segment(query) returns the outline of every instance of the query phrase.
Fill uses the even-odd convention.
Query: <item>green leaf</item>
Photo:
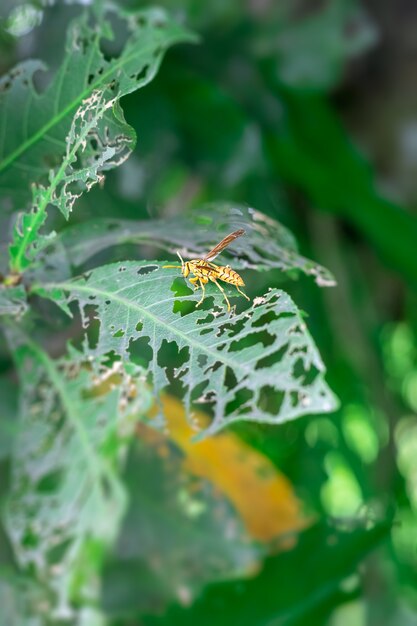
[[[98,90],[105,93],[108,100],[117,99],[144,86],[155,76],[167,47],[182,41],[191,41],[195,38],[182,27],[168,19],[164,11],[151,9],[124,15],[118,11],[127,31],[127,38],[118,56],[105,57],[101,49],[101,38],[109,35],[109,24],[104,22],[92,29],[88,24],[89,16],[87,12],[72,23],[67,36],[65,57],[58,71],[45,90],[39,93],[34,84],[34,73],[45,69],[41,62],[30,60],[22,63],[10,71],[0,82],[0,106],[2,113],[0,120],[0,184],[3,208],[23,209],[30,199],[30,185],[34,182],[44,184],[50,168],[55,166],[61,161],[66,149],[65,142],[76,110]],[[114,114],[114,124],[119,114]]]
[[[17,401],[18,389],[16,384],[14,384],[10,376],[2,375],[0,379],[0,462],[9,456],[17,429],[16,425]]]
[[[130,503],[120,534],[122,538],[104,572],[102,597],[105,611],[115,615],[126,615],[135,611],[145,612],[146,608],[152,611],[173,601],[178,597],[179,589],[187,589],[190,596],[195,597],[204,584],[246,571],[257,563],[262,549],[250,541],[237,512],[221,492],[206,481],[186,474],[183,466],[184,456],[174,443],[152,431],[152,437],[145,431],[138,433],[138,442],[133,448],[127,467],[125,481],[130,497]],[[164,454],[159,453],[163,446]]]
[[[365,235],[389,265],[401,273],[413,287],[417,284],[417,256],[414,251],[417,238],[417,220],[414,214],[382,197],[375,182],[375,177],[369,164],[353,145],[337,117],[328,104],[320,95],[295,90],[281,89],[272,73],[269,86],[278,93],[285,107],[285,113],[282,117],[283,122],[279,129],[269,130],[265,145],[277,175],[304,191],[312,205],[346,219]]]
[[[189,608],[178,605],[172,605],[163,617],[142,616],[140,621],[149,626],[160,626],[175,624],[175,626],[208,625],[228,626],[232,623],[241,626],[307,626],[326,623],[330,610],[344,601],[351,599],[358,589],[358,580],[353,581],[353,593],[342,589],[341,582],[355,572],[360,561],[388,535],[389,523],[380,523],[370,530],[359,528],[349,532],[341,532],[324,524],[312,527],[299,537],[297,546],[292,550],[266,560],[263,569],[256,577],[222,582],[208,586],[197,601]]]
[[[277,58],[277,74],[282,83],[300,89],[328,90],[335,86],[349,60],[356,57],[377,43],[377,29],[358,2],[349,0],[332,0],[313,13],[301,18],[299,14],[293,19],[273,20],[256,36],[257,50],[263,57],[267,54]]]
[[[0,604],[1,608],[0,623],[1,626],[45,626],[45,609],[42,610],[43,596],[41,590],[29,579],[18,576],[13,572],[3,571],[0,574]]]
[[[113,352],[128,360],[135,341],[141,338],[149,342],[152,354],[149,368],[156,397],[169,383],[168,372],[159,359],[164,344],[173,342],[183,355],[183,361],[171,374],[182,384],[185,394],[184,401],[188,413],[193,403],[209,402],[213,404],[213,420],[207,432],[212,433],[237,420],[249,420],[278,423],[307,414],[333,411],[338,403],[324,380],[324,366],[299,311],[286,293],[275,289],[255,299],[251,307],[236,315],[227,315],[222,295],[214,285],[207,286],[207,297],[201,309],[195,309],[198,297],[188,290],[176,299],[176,291],[186,288],[182,278],[172,283],[180,274],[179,270],[163,269],[157,262],[147,263],[126,262],[101,267],[73,281],[52,283],[33,288],[39,295],[51,298],[67,312],[70,302],[78,301],[84,327],[91,326],[90,308],[94,307],[94,316],[101,322],[96,346],[84,346],[88,356],[97,357]],[[228,294],[238,295],[234,287],[227,287]]]
[[[245,237],[238,239],[224,253],[233,257],[233,267],[261,270],[277,268],[285,272],[294,270],[298,270],[308,275],[312,275],[320,286],[332,286],[336,284],[334,277],[326,268],[298,254],[295,241],[290,231],[277,221],[254,209],[239,205],[224,203],[213,203],[185,215],[157,220],[135,221],[111,219],[102,219],[75,225],[66,229],[59,238],[66,249],[71,263],[75,266],[80,266],[97,253],[110,247],[128,243],[153,245],[175,254],[178,248],[185,258],[200,258],[224,237],[235,229],[242,228],[246,231]]]
[[[120,460],[133,433],[136,416],[147,409],[147,398],[138,369],[131,365],[125,368],[119,361],[109,366],[96,362],[93,366],[71,360],[54,361],[25,335],[13,327],[8,329],[8,338],[14,353],[21,380],[21,395],[19,415],[19,430],[12,455],[11,489],[5,514],[5,524],[19,567],[33,571],[40,584],[49,591],[48,610],[56,616],[67,617],[73,614],[72,600],[98,597],[94,581],[97,575],[106,546],[114,540],[126,503],[125,493],[118,476]]]
[[[0,283],[0,315],[9,315],[19,317],[27,310],[26,293],[23,285],[9,286]]]
[[[55,170],[50,170],[48,187],[33,185],[33,204],[31,212],[18,217],[14,230],[12,242],[9,249],[11,271],[18,274],[27,269],[45,247],[49,245],[55,234],[41,235],[39,231],[46,219],[46,210],[49,204],[56,205],[67,219],[75,202],[83,192],[104,179],[102,172],[106,169],[116,166],[126,159],[134,145],[134,130],[124,123],[122,113],[116,98],[107,99],[103,91],[96,90],[89,98],[84,101],[75,114],[66,142],[66,153],[60,166]],[[111,118],[105,119],[110,110],[117,111],[117,124]]]

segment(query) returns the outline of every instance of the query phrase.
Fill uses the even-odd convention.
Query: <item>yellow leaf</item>
[[[219,489],[232,503],[240,515],[251,537],[259,541],[268,542],[287,533],[293,533],[306,526],[306,520],[301,514],[300,505],[289,480],[277,470],[270,460],[244,442],[234,434],[225,432],[199,442],[192,441],[192,437],[195,433],[187,422],[182,404],[177,399],[166,395],[162,400],[170,438],[184,451],[184,468],[194,475],[207,479]],[[202,413],[197,413],[196,418],[197,423],[207,423],[207,417]]]

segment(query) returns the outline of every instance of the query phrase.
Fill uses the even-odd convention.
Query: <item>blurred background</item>
[[[210,201],[228,201],[253,206],[292,229],[302,253],[332,270],[339,286],[323,290],[306,277],[291,281],[277,272],[247,276],[260,289],[279,284],[308,315],[307,322],[328,370],[327,381],[340,399],[342,408],[332,415],[308,417],[281,426],[237,425],[228,433],[232,438],[207,450],[204,462],[174,435],[170,440],[169,465],[150,453],[149,433],[142,434],[125,473],[133,504],[103,578],[104,604],[115,625],[141,624],[143,612],[163,621],[171,602],[179,605],[168,624],[204,623],[202,615],[215,615],[219,624],[328,624],[332,626],[417,626],[417,203],[417,4],[409,0],[211,0],[165,1],[166,9],[200,35],[200,43],[171,49],[153,83],[122,101],[127,120],[136,130],[139,144],[127,163],[107,176],[104,190],[97,187],[81,199],[72,223],[99,215],[140,219],[178,215]],[[26,57],[42,58],[53,72],[60,63],[64,33],[69,20],[81,10],[77,3],[22,4],[1,0],[0,73]],[[202,516],[192,508],[189,489],[178,491],[178,466],[185,454],[189,475],[203,479],[198,488],[205,508]],[[221,582],[211,592],[206,586],[214,581],[246,577],[250,573],[245,621],[236,619],[237,588]],[[259,616],[250,609],[272,598],[291,605],[279,622],[273,614]],[[247,466],[259,462],[271,479],[272,495],[256,483],[250,491]],[[236,467],[236,482],[227,493],[223,475],[243,450],[251,461]],[[235,519],[229,508],[239,511],[242,540],[227,543],[228,524]],[[361,541],[335,549],[331,540],[345,529]],[[279,517],[258,529],[246,509],[260,506],[259,515]],[[242,480],[252,501],[240,504],[238,481]],[[153,499],[162,504],[158,515],[140,505]],[[170,496],[181,492],[193,512],[184,517],[185,506]],[[16,400],[9,389],[4,411],[13,412]],[[145,7],[150,2],[117,2],[127,9]],[[175,418],[182,410],[171,398],[168,412]],[[4,560],[11,560],[5,537],[0,544]],[[276,510],[260,503],[264,498],[277,503]],[[220,601],[221,615],[213,607],[213,594]],[[2,465],[6,475],[7,455],[4,451]],[[300,570],[309,578],[300,582]]]

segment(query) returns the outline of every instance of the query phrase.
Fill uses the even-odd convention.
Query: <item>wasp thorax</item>
[[[202,295],[196,306],[200,306],[204,299],[205,295],[205,286],[210,282],[214,283],[222,293],[227,305],[228,312],[231,310],[230,303],[225,291],[219,282],[221,281],[235,286],[238,292],[248,300],[249,298],[239,287],[244,286],[244,282],[240,275],[231,268],[230,265],[223,266],[217,265],[211,262],[217,255],[235,239],[244,234],[244,229],[239,229],[226,237],[206,255],[202,258],[195,259],[185,262],[182,257],[180,252],[176,251],[181,262],[181,266],[176,266],[166,265],[165,268],[176,267],[181,267],[181,273],[185,279],[192,273],[192,277],[188,281],[193,285],[194,289],[202,288]]]

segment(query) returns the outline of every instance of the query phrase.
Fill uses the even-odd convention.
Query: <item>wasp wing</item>
[[[203,261],[211,261],[221,253],[232,241],[241,236],[245,234],[245,232],[242,228],[228,235],[218,244],[203,257]]]

